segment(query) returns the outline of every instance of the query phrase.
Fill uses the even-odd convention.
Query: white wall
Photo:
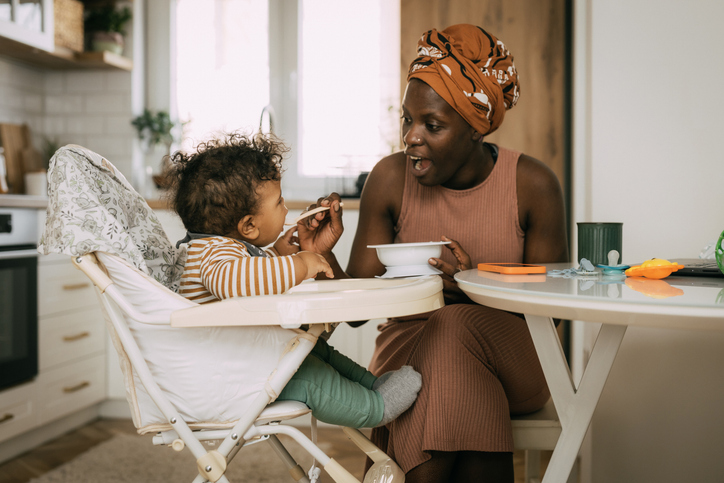
[[[724,3],[719,0],[693,0],[687,3],[674,0],[576,0],[574,160],[574,221],[619,221],[624,223],[623,258],[626,263],[639,262],[652,257],[696,257],[706,243],[717,238],[724,227],[724,166],[721,143],[724,126],[724,92],[719,86],[724,75],[724,37],[721,23],[724,18]],[[583,481],[606,482],[717,482],[724,481],[724,461],[719,456],[724,444],[724,387],[721,383],[721,372],[724,367],[724,334],[629,328],[596,412],[589,437],[591,459],[584,466]]]

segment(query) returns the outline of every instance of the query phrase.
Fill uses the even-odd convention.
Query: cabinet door
[[[39,334],[39,367],[41,372],[81,357],[105,352],[105,328],[103,315],[99,307],[95,307],[75,312],[41,318]]]
[[[39,413],[36,406],[36,382],[34,381],[3,391],[0,397],[0,442],[9,439],[34,427],[38,424],[39,417]]]
[[[105,371],[106,365],[105,354],[103,354],[40,373],[37,380],[38,390],[41,396],[39,401],[40,423],[43,424],[92,405],[105,398]]]
[[[41,257],[39,265],[39,286],[38,290],[39,298],[38,314],[41,318],[48,315],[98,306],[98,301],[92,283],[84,273],[74,268],[69,257],[63,257],[59,259]]]
[[[0,3],[0,36],[50,52],[54,50],[54,17],[53,0],[5,0]]]

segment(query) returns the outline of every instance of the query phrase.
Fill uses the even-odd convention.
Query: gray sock
[[[383,383],[389,379],[389,377],[396,371],[389,371],[380,376],[377,380],[373,383],[372,390],[377,390]]]
[[[407,410],[414,402],[421,387],[422,380],[421,375],[410,366],[403,366],[398,370],[387,373],[380,377],[380,379],[385,378],[382,382],[376,389],[383,398],[384,406],[383,418],[377,427],[383,426],[395,419]]]

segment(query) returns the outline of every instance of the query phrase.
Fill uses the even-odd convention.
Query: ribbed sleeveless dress
[[[370,370],[377,375],[409,364],[422,374],[423,382],[421,391],[413,407],[387,426],[373,430],[372,440],[407,472],[430,458],[426,451],[469,451],[512,452],[513,444],[510,414],[532,412],[542,407],[549,398],[549,393],[526,323],[520,316],[479,305],[457,303],[424,315],[389,320],[381,326]],[[499,147],[498,159],[489,177],[479,185],[467,190],[455,191],[440,186],[428,187],[420,185],[413,176],[408,164],[400,216],[396,228],[395,242],[439,241],[442,234],[457,240],[470,256],[474,266],[479,262],[523,262],[524,234],[519,224],[516,182],[516,169],[520,153]],[[443,247],[442,258],[451,263],[456,263],[450,251]]]

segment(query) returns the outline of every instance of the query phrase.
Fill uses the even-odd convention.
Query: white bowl
[[[378,259],[389,269],[393,267],[427,267],[434,273],[441,273],[428,264],[428,258],[439,258],[442,250],[442,246],[451,242],[438,242],[402,243],[395,244],[373,245],[367,247],[376,249]]]

